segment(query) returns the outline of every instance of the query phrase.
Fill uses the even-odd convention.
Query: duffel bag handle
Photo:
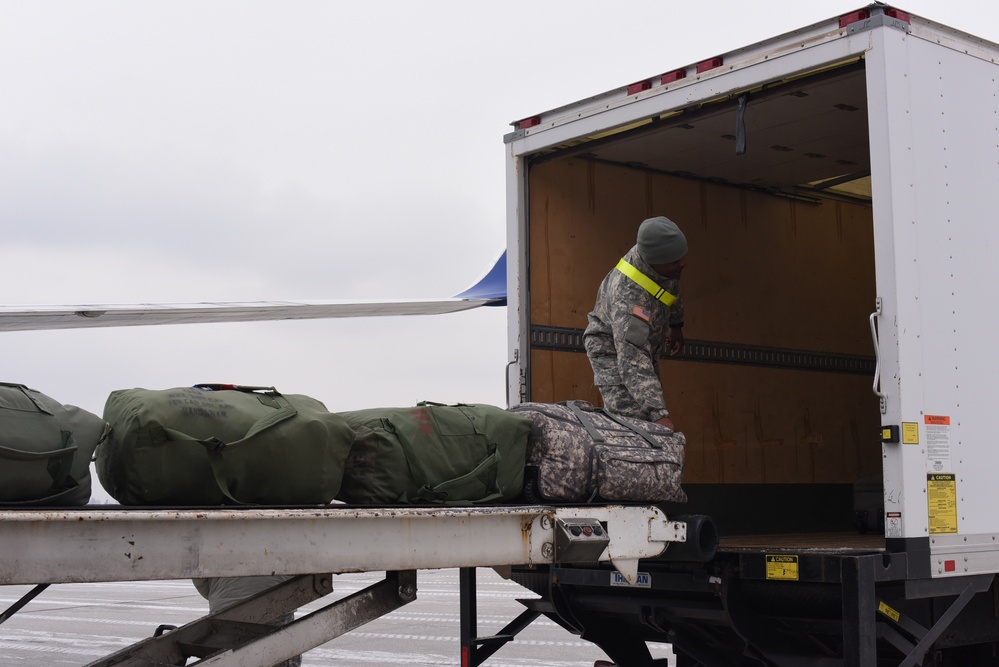
[[[431,401],[421,401],[417,403],[417,407],[471,407],[471,405],[463,403],[449,404]]]
[[[241,385],[221,383],[199,383],[192,386],[195,388],[212,391],[216,391],[233,390],[247,393],[264,392],[275,394],[279,394],[275,387]]]
[[[585,412],[572,402],[564,403],[577,418],[596,444],[600,444],[606,442],[603,436],[597,429]],[[629,423],[612,413],[603,408],[596,410],[608,418],[643,438],[647,442],[654,448],[661,449],[662,445],[655,440],[645,429]]]
[[[224,459],[221,452],[227,447],[245,444],[264,431],[280,423],[297,416],[298,410],[285,398],[279,394],[275,393],[270,395],[279,405],[274,411],[254,423],[244,436],[238,440],[228,443],[216,438],[199,439],[178,431],[164,427],[160,427],[167,440],[197,442],[205,447],[214,476],[219,489],[227,498],[238,504],[247,504],[234,497],[230,490],[224,472]]]
[[[497,469],[501,456],[494,442],[489,444],[490,453],[470,472],[431,486],[427,477],[411,444],[401,432],[393,427],[392,430],[402,448],[413,474],[422,485],[413,498],[408,498],[404,493],[399,502],[410,503],[417,499],[432,503],[451,504],[475,504],[491,502],[503,497],[497,481]],[[489,492],[486,496],[474,501],[447,501],[448,490],[457,488],[473,479],[480,478],[486,471],[490,471],[488,482],[484,482]]]
[[[645,440],[654,448],[661,449],[662,445],[654,439],[650,433],[637,425],[628,423],[617,415],[608,411],[604,408],[600,408],[600,412],[613,421],[637,434]]]
[[[587,432],[594,443],[601,444],[605,442],[603,435],[597,430],[595,426],[586,414],[578,406],[571,402],[566,402],[565,404]]]
[[[501,456],[499,451],[495,448],[495,444],[490,443],[491,452],[474,469],[463,475],[441,483],[433,487],[425,485],[417,492],[417,499],[445,497],[445,500],[436,500],[445,504],[465,504],[469,502],[473,504],[479,504],[486,503],[501,499],[503,495],[497,484],[497,470]],[[487,487],[492,493],[473,501],[446,501],[449,489],[459,488],[470,480],[479,479],[487,470],[489,473]]]

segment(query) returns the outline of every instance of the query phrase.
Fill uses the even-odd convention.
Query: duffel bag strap
[[[224,469],[224,458],[221,452],[227,447],[245,444],[264,431],[297,415],[298,411],[288,400],[279,394],[271,395],[280,406],[273,412],[254,423],[243,438],[229,443],[224,442],[218,438],[198,439],[178,431],[160,426],[158,429],[167,441],[191,441],[201,443],[206,449],[218,488],[228,498],[238,504],[247,504],[234,497],[229,488]]]
[[[61,434],[61,445],[58,449],[42,452],[29,452],[0,446],[0,505],[30,506],[35,505],[57,504],[64,497],[77,490],[79,484],[72,476],[72,466],[78,449],[74,437],[71,432],[63,430]],[[10,485],[20,485],[31,499],[27,500],[13,500],[8,494]]]
[[[503,498],[497,482],[497,470],[500,459],[500,454],[494,442],[489,444],[489,454],[470,472],[430,487],[428,478],[411,443],[400,431],[392,427],[392,431],[398,440],[415,478],[421,485],[414,498],[408,498],[404,493],[399,502],[410,503],[421,500],[426,502],[448,504],[487,503]],[[449,501],[449,490],[460,487],[472,479],[479,479],[485,483],[490,493],[476,501],[465,500]],[[483,475],[488,475],[488,483],[481,479]],[[390,422],[386,425],[391,426]]]
[[[645,440],[654,448],[661,449],[662,445],[655,440],[652,435],[642,428],[636,425],[628,423],[621,417],[610,412],[603,408],[600,408],[599,411],[613,421],[637,434]]]
[[[577,418],[596,444],[601,444],[607,442],[603,436],[595,426],[587,413],[572,402],[564,403]],[[654,448],[661,449],[662,445],[655,440],[646,430],[640,427],[629,423],[620,417],[602,408],[597,411],[613,421],[638,435],[648,442]]]
[[[603,436],[595,426],[590,418],[585,412],[572,402],[566,402],[565,404],[585,429],[590,436],[594,443],[600,444],[607,442]]]

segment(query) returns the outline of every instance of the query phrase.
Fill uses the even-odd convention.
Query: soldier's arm
[[[643,314],[641,305],[632,305],[635,301],[622,301],[615,313],[613,331],[622,383],[636,400],[643,411],[650,415],[650,419],[654,421],[668,416],[661,383],[655,364],[658,351],[652,351],[650,341],[650,329],[647,309]]]
[[[682,297],[678,288],[676,292],[678,299],[670,309],[669,320],[670,333],[667,343],[667,348],[670,355],[674,356],[678,354],[682,351],[685,342],[682,328],[684,323],[685,309]]]

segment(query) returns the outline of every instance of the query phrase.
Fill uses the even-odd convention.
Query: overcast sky
[[[444,297],[460,292],[482,275],[505,247],[504,136],[516,120],[859,8],[863,2],[820,0],[720,1],[705,3],[564,0],[319,2],[183,1],[0,1],[0,304],[42,304]],[[442,316],[0,333],[0,380],[27,384],[59,400],[100,413],[111,390],[134,387],[161,389],[206,381],[272,385],[285,392],[311,394],[333,410],[413,404],[421,400],[505,404],[506,308],[491,308]],[[999,3],[915,0],[902,9],[999,42]]]

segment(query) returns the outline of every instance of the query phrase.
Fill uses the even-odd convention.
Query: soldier
[[[588,316],[588,325],[584,333],[584,345],[594,373],[594,380],[606,409],[613,413],[659,423],[673,430],[674,426],[666,408],[657,360],[665,349],[673,356],[681,352],[684,342],[683,334],[684,306],[679,294],[679,280],[685,267],[687,240],[677,225],[665,216],[646,219],[639,227],[636,243],[605,278],[599,288],[594,309]]]

